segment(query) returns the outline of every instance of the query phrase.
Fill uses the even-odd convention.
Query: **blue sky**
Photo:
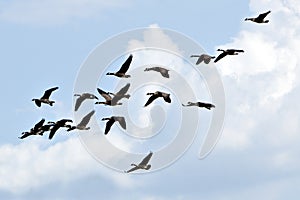
[[[7,199],[142,199],[146,200],[193,199],[224,200],[231,199],[295,199],[299,196],[298,187],[300,180],[299,137],[299,82],[297,78],[299,72],[300,43],[299,22],[300,4],[292,0],[208,1],[155,1],[143,2],[130,0],[110,2],[89,0],[68,1],[11,0],[13,1],[0,1],[0,53],[2,102],[1,106],[0,165],[0,199]],[[51,142],[47,138],[35,137],[20,141],[17,137],[23,132],[31,128],[42,116],[49,120],[72,117],[73,90],[76,77],[80,67],[93,49],[102,42],[124,31],[152,26],[171,29],[186,35],[197,42],[210,54],[216,54],[217,47],[245,49],[245,54],[233,57],[226,57],[215,65],[222,79],[226,97],[226,116],[222,135],[212,153],[203,160],[198,160],[199,147],[203,141],[203,136],[197,136],[191,147],[185,152],[183,156],[167,168],[146,174],[128,175],[112,170],[96,161],[85,149],[75,133],[66,134],[60,130]],[[54,86],[60,87],[51,97],[57,101],[54,107],[44,106],[38,110],[30,99],[42,96],[43,91]],[[273,10],[269,17],[271,23],[262,25],[244,21],[244,17],[251,17],[268,10]],[[118,140],[118,144],[130,149],[134,143],[126,143],[111,133],[109,140]],[[211,116],[208,111],[203,110],[205,122],[209,122]],[[122,62],[123,56],[115,62]],[[205,94],[205,99],[209,100],[209,95]],[[103,89],[111,87],[105,84]],[[146,39],[140,43],[147,43]]]

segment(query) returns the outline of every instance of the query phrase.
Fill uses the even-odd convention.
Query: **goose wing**
[[[219,60],[223,58],[228,54],[226,52],[222,52],[222,53],[218,55],[216,59],[214,61],[215,63],[219,61]]]
[[[138,168],[140,167],[136,166],[132,168],[127,171],[125,171],[125,173],[129,173],[133,171],[140,169]]]
[[[141,162],[139,165],[147,165],[151,158],[153,154],[153,152],[150,152]]]
[[[256,19],[260,21],[263,21],[264,19],[271,11],[269,11],[258,15],[258,17]]]
[[[162,93],[163,98],[166,102],[171,103],[171,101],[170,94],[164,93]]]
[[[39,107],[41,107],[41,101],[37,99],[33,101],[35,102],[35,104]]]
[[[107,101],[111,101],[112,99],[112,98],[109,94],[109,93],[104,91],[99,88],[97,88],[98,93]]]
[[[132,57],[132,53],[122,65],[118,72],[116,73],[126,73],[132,61],[133,55]]]
[[[145,107],[152,103],[157,97],[158,99],[158,96],[154,94],[155,95],[151,95],[151,96],[148,100],[144,106]]]
[[[55,87],[50,89],[49,89],[45,91],[43,97],[42,95],[41,99],[49,99],[50,96],[52,92],[58,89],[60,87]]]
[[[51,140],[55,134],[56,132],[60,127],[60,126],[57,122],[52,128],[49,134],[48,139],[50,139]]]
[[[85,96],[81,95],[80,97],[76,99],[75,107],[75,111],[77,111],[82,103],[86,98]]]
[[[196,63],[196,65],[197,65],[204,61],[205,57],[205,55],[203,54],[201,55],[200,55]]]
[[[43,125],[45,121],[44,117],[43,119],[42,119],[36,124],[35,125],[33,129],[35,133],[36,132],[37,132],[39,128],[41,128]]]
[[[130,85],[130,83],[128,83],[115,94],[117,95],[125,95],[129,89]]]
[[[118,121],[122,128],[126,130],[126,122],[124,117],[114,117],[115,121]]]
[[[95,110],[93,110],[84,117],[83,118],[79,124],[77,125],[80,126],[84,126],[85,127],[89,122],[92,116],[95,112]]]
[[[106,124],[105,133],[103,134],[107,135],[110,130],[112,125],[114,124],[115,120],[113,119],[109,119],[111,120],[108,120]]]
[[[159,66],[159,71],[163,77],[168,78],[169,78],[169,74],[168,71],[170,71],[164,68],[160,67]]]

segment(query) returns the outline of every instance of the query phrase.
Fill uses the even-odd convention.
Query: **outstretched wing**
[[[140,168],[136,166],[132,168],[127,171],[124,172],[129,173],[131,172],[139,169]]]
[[[45,121],[44,117],[42,120],[41,120],[36,124],[35,125],[33,130],[35,131],[33,132],[37,132],[40,127],[42,127]]]
[[[204,55],[203,53],[202,55],[200,55],[196,63],[196,65],[197,65],[204,61],[205,56]]]
[[[112,98],[109,94],[109,93],[104,91],[99,88],[97,88],[98,93],[104,98],[105,98],[106,101],[111,101],[112,99]]]
[[[147,165],[153,154],[153,152],[150,152],[141,162],[139,165]]]
[[[34,100],[35,104],[39,107],[41,107],[41,101],[39,99],[36,99]]]
[[[257,19],[258,20],[262,20],[260,21],[264,20],[265,17],[270,13],[272,12],[270,11],[263,13],[258,16]]]
[[[152,103],[157,97],[158,99],[158,96],[156,95],[151,95],[151,96],[148,100],[144,106],[145,107]]]
[[[133,55],[132,57],[132,53],[122,65],[118,72],[116,73],[126,73],[132,61]]]
[[[55,124],[52,128],[49,134],[48,139],[52,139],[54,135],[56,132],[60,127],[58,124]]]
[[[82,95],[78,98],[77,99],[75,105],[75,111],[77,111],[82,103],[86,98],[86,97]]]
[[[161,67],[157,67],[159,68],[159,71],[163,77],[168,78],[169,78],[169,74],[168,71],[170,71],[166,69]]]
[[[108,120],[106,124],[105,133],[103,134],[107,135],[110,130],[112,125],[113,125],[115,121],[113,120]]]
[[[171,99],[169,94],[163,93],[163,95],[162,95],[164,100],[169,103],[171,103]]]
[[[93,110],[84,117],[83,118],[79,124],[77,125],[80,126],[84,126],[84,127],[89,123],[90,119],[95,112],[95,110]]]
[[[226,52],[222,52],[221,54],[217,56],[217,57],[214,61],[215,63],[219,61],[219,60],[223,58],[228,54]]]
[[[50,96],[52,92],[58,89],[60,87],[55,87],[50,89],[49,89],[45,91],[43,97],[42,95],[41,99],[49,99]]]
[[[117,95],[125,95],[127,92],[130,86],[130,83],[128,83],[115,94]]]
[[[126,122],[124,117],[114,117],[115,121],[118,121],[122,128],[126,130]]]

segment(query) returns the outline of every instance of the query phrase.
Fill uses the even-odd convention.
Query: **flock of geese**
[[[29,131],[23,132],[19,138],[23,139],[29,136],[38,135],[43,136],[44,133],[49,131],[48,139],[52,139],[57,131],[61,128],[66,128],[67,132],[77,129],[80,130],[89,130],[88,124],[91,118],[94,114],[96,110],[93,110],[85,115],[77,125],[71,124],[74,121],[70,119],[62,119],[55,122],[51,121],[45,123],[45,119],[43,118],[37,123]],[[74,94],[74,96],[78,98],[76,99],[74,111],[78,111],[83,102],[90,99],[93,100],[97,100],[94,104],[103,104],[106,106],[115,106],[122,105],[121,99],[129,99],[131,94],[127,94],[131,83],[128,83],[115,93],[105,91],[99,88],[97,90],[103,100],[99,102],[99,98],[95,95],[90,93]],[[191,57],[199,57],[195,64],[197,65],[203,62],[208,65],[213,58],[215,63],[228,55],[237,55],[244,52],[244,50],[234,49],[216,49],[222,52],[216,57],[205,54],[199,55],[191,55]],[[126,119],[122,116],[111,116],[102,118],[102,122],[107,120],[104,133],[106,136],[115,122],[117,122],[126,131]],[[129,56],[117,72],[109,72],[105,75],[110,75],[122,78],[129,78],[131,77],[127,72],[134,56],[131,53]],[[56,91],[60,87],[54,87],[45,91],[42,97],[32,99],[39,108],[43,104],[47,104],[51,106],[56,102],[50,99],[52,92]],[[149,106],[154,101],[159,98],[163,99],[167,103],[171,103],[171,99],[170,94],[160,91],[156,91],[147,93],[145,94],[150,96],[144,106],[145,107]],[[151,166],[149,162],[153,154],[151,151],[139,164],[131,164],[132,168],[124,172],[128,173],[140,169],[149,170]],[[199,102],[187,102],[187,104],[182,104],[182,106],[187,107],[193,106],[203,108],[210,110],[216,106],[212,104],[198,101]],[[171,70],[161,67],[152,67],[144,69],[145,72],[152,71],[160,73],[163,78],[170,78],[169,71]],[[251,21],[257,23],[266,23],[270,22],[264,18],[272,11],[268,11],[259,15],[255,18],[246,18],[245,21]]]

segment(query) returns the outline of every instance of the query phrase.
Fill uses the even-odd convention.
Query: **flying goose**
[[[118,116],[113,116],[109,118],[102,118],[102,121],[107,120],[108,120],[106,124],[105,133],[103,134],[107,135],[110,130],[112,125],[117,121],[121,126],[122,128],[126,130],[126,122],[124,117]]]
[[[169,78],[169,73],[168,73],[170,70],[160,67],[149,67],[151,68],[147,68],[143,71],[155,71],[160,73],[163,77],[168,78]]]
[[[188,102],[187,105],[182,104],[182,106],[186,106],[186,107],[190,106],[194,106],[203,107],[209,110],[212,108],[216,108],[214,107],[216,106],[210,103],[198,102],[192,103],[194,102]]]
[[[156,93],[147,93],[147,95],[151,95],[151,96],[148,100],[144,106],[145,107],[149,105],[151,103],[156,99],[159,97],[162,97],[163,98],[165,102],[170,103],[171,103],[171,101],[170,94],[158,91],[154,92]]]
[[[89,99],[97,99],[98,101],[98,97],[92,94],[88,93],[85,93],[81,94],[74,94],[74,96],[78,96],[80,97],[76,99],[75,107],[75,111],[77,111],[84,100]]]
[[[260,14],[255,18],[245,18],[245,21],[249,21],[247,20],[257,23],[267,23],[270,21],[268,20],[264,20],[265,17],[270,13],[272,12],[270,11]]]
[[[63,119],[61,120],[60,120],[56,122],[48,122],[48,124],[52,124],[53,127],[52,128],[49,134],[49,140],[51,140],[56,132],[59,128],[64,127],[70,128],[70,125],[65,124],[68,122],[73,122],[72,120],[68,119]]]
[[[36,124],[35,124],[34,128],[31,128],[30,131],[23,132],[21,136],[17,138],[22,139],[23,139],[29,136],[34,135],[40,135],[42,136],[44,132],[44,130],[42,128],[45,121],[44,117],[43,119],[42,119]]]
[[[152,167],[150,166],[152,165],[148,164],[153,154],[150,150],[150,153],[137,165],[133,163],[132,165],[131,163],[131,166],[135,166],[127,171],[125,171],[125,173],[129,173],[136,170],[141,169],[148,170]]]
[[[118,104],[116,103],[122,99],[122,98],[126,98],[129,99],[130,97],[130,95],[128,94],[126,94],[129,89],[130,85],[130,83],[128,83],[116,93],[107,92],[112,95],[113,95],[113,97],[111,101],[113,105]],[[121,104],[119,103],[118,105],[121,105],[122,103]]]
[[[86,127],[90,120],[92,116],[95,112],[95,110],[92,110],[91,112],[86,115],[86,116],[82,118],[81,122],[77,125],[76,126],[66,125],[67,129],[68,128],[67,130],[68,132],[74,130],[74,129],[83,130],[89,130],[90,128],[91,127]]]
[[[32,101],[34,101],[37,106],[40,107],[41,105],[41,103],[49,104],[50,106],[54,106],[52,105],[56,102],[54,101],[49,100],[49,98],[52,92],[58,89],[60,87],[55,87],[50,89],[49,89],[44,92],[43,96],[39,99],[32,99]]]
[[[198,59],[196,63],[196,65],[197,65],[204,61],[205,64],[209,64],[210,60],[215,58],[215,56],[211,56],[206,54],[203,54],[199,55],[192,55],[189,57],[198,57]]]
[[[119,70],[119,71],[112,73],[113,72],[109,72],[105,75],[112,75],[122,78],[129,78],[130,76],[131,75],[126,75],[126,73],[132,61],[133,55],[132,57],[132,53],[122,65],[120,69]]]
[[[223,52],[219,55],[218,56],[214,61],[215,63],[221,59],[228,55],[238,55],[238,53],[244,52],[244,50],[232,49],[222,50],[224,49],[217,49],[217,51],[221,51]]]

